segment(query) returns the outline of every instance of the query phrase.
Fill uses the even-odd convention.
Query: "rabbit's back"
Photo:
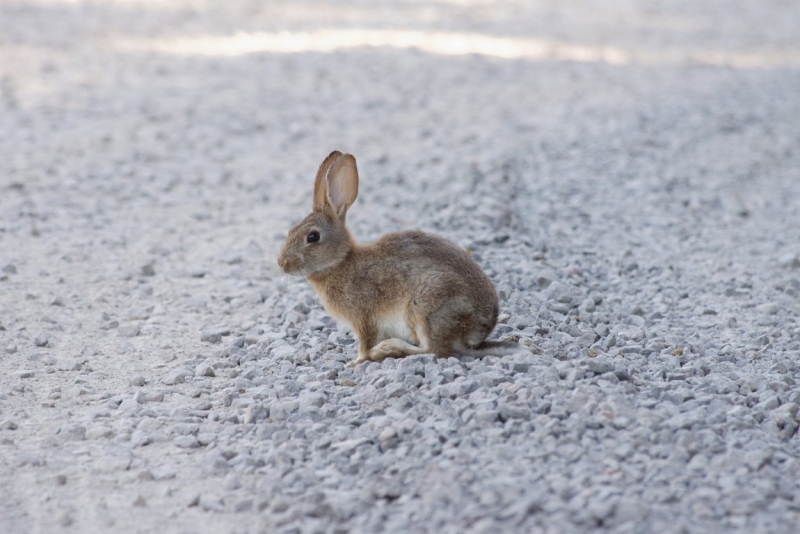
[[[398,289],[417,299],[439,298],[445,294],[452,296],[460,295],[466,298],[476,311],[488,311],[497,306],[497,295],[490,280],[467,251],[446,239],[419,231],[404,231],[385,235],[373,245],[375,257],[379,259],[380,268],[397,278]]]

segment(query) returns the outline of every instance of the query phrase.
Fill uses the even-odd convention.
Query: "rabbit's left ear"
[[[335,150],[329,154],[319,167],[315,181],[313,203],[313,211],[317,212],[322,211],[327,203],[327,182],[326,178],[331,165],[343,154],[339,151]]]
[[[355,157],[350,154],[344,154],[337,158],[329,168],[327,174],[327,198],[328,204],[333,210],[339,218],[343,219],[347,211],[356,199],[358,192],[358,174]]]

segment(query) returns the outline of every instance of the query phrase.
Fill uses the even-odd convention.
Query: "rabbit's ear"
[[[326,178],[329,170],[334,161],[342,155],[341,151],[335,150],[329,154],[319,167],[315,181],[313,203],[313,211],[317,212],[323,210],[327,202],[327,183]]]
[[[329,205],[340,218],[344,218],[346,212],[356,199],[358,192],[358,173],[355,158],[350,154],[344,154],[334,161],[327,173],[327,196]]]

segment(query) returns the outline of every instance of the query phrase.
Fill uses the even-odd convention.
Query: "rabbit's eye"
[[[307,243],[314,243],[319,241],[320,240],[320,236],[319,232],[315,231],[312,231],[308,234],[306,239]]]

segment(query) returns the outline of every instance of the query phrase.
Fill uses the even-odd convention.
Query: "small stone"
[[[129,398],[124,400],[119,404],[118,409],[121,413],[132,414],[138,413],[141,409],[141,405],[132,398]]]
[[[628,369],[622,366],[618,366],[614,368],[614,373],[619,381],[625,381],[630,379],[630,373]]]
[[[599,358],[591,358],[586,360],[587,366],[587,370],[591,372],[595,373],[595,375],[601,375],[610,372],[614,371],[614,366],[610,362],[603,358],[597,357]]]
[[[794,436],[798,429],[799,423],[797,417],[800,409],[796,403],[789,402],[774,410],[771,415],[777,429],[779,438],[783,440],[788,440]]]
[[[270,411],[268,407],[261,404],[250,404],[247,408],[243,417],[243,424],[252,424],[259,421],[263,420],[270,416]],[[277,409],[276,414],[277,416]]]
[[[252,499],[245,499],[236,503],[234,508],[236,512],[248,512],[253,509],[254,504]]]
[[[488,388],[492,388],[507,380],[507,378],[500,372],[488,372],[483,374],[478,377],[479,384],[483,386]]]
[[[498,420],[499,415],[499,411],[495,410],[477,410],[473,417],[473,420],[478,422],[485,423],[493,423]]]
[[[7,263],[0,268],[0,269],[3,273],[10,274],[16,274],[17,270],[16,266],[12,263]]]
[[[86,432],[86,437],[88,440],[109,439],[114,437],[114,432],[111,428],[104,424],[100,423],[90,424]]]
[[[129,381],[129,385],[139,387],[144,386],[146,382],[146,380],[143,376],[139,375],[134,375]]]
[[[140,430],[136,430],[131,434],[130,443],[135,447],[141,447],[146,445],[150,443],[151,439],[149,435],[144,431]]]
[[[177,474],[177,470],[170,466],[163,466],[152,470],[153,479],[157,481],[164,480],[172,479],[176,478]]]
[[[13,354],[17,352],[18,348],[15,342],[11,341],[10,341],[6,344],[5,348],[5,352],[8,354]]]
[[[201,496],[199,501],[199,505],[203,510],[207,511],[211,511],[222,512],[225,510],[224,501],[222,497],[218,496],[206,495]]]
[[[162,383],[169,385],[175,385],[184,383],[187,376],[192,376],[193,373],[187,370],[183,369],[177,369],[169,372],[162,378]]]
[[[173,442],[177,447],[184,448],[196,448],[200,446],[200,444],[197,440],[195,436],[190,434],[191,435],[184,435],[174,438]]]
[[[591,313],[595,311],[596,307],[595,302],[593,298],[588,298],[583,300],[579,307],[579,311],[586,313]]]
[[[90,388],[84,384],[77,384],[73,390],[73,394],[77,397],[86,395],[90,395],[94,393],[94,390]]]
[[[98,470],[110,472],[115,471],[123,471],[129,468],[133,459],[130,452],[126,450],[115,449],[117,450],[112,450],[107,454],[96,461],[95,464]]]
[[[771,450],[767,449],[755,449],[757,450],[752,450],[746,453],[744,457],[745,464],[753,471],[757,471],[764,465],[768,463],[772,460],[773,454]]]
[[[541,379],[546,383],[558,382],[560,379],[560,374],[558,370],[555,365],[551,365],[544,373]]]
[[[14,376],[21,379],[30,378],[34,377],[34,372],[30,370],[22,370],[14,373]]]
[[[511,419],[517,419],[526,420],[530,419],[531,415],[530,409],[524,406],[509,404],[501,404],[499,413],[501,420],[505,421]]]
[[[386,394],[387,398],[398,398],[405,394],[405,387],[401,384],[393,383],[386,386]]]
[[[133,397],[136,402],[140,404],[143,404],[147,402],[147,396],[144,391],[140,389],[141,390],[137,390]]]
[[[211,474],[219,474],[227,472],[231,467],[228,463],[228,457],[217,451],[213,451],[205,458],[205,469]]]
[[[61,433],[66,439],[74,441],[82,441],[86,439],[86,428],[82,426],[78,425],[70,425],[61,429]]]
[[[216,441],[217,435],[211,432],[201,432],[197,434],[197,439],[201,446],[206,446]]]
[[[206,329],[201,331],[201,342],[206,342],[214,344],[221,342],[222,337],[230,335],[230,328],[226,327],[218,327]]]
[[[140,495],[138,496],[137,496],[133,503],[134,508],[135,507],[146,507],[146,500]]]
[[[759,312],[770,315],[774,315],[778,313],[780,309],[779,305],[775,303],[764,303],[755,307]]]
[[[205,363],[200,363],[195,369],[195,376],[202,377],[215,377],[216,374],[213,368],[209,364]]]
[[[323,406],[326,402],[326,398],[324,394],[320,393],[307,393],[300,396],[299,400],[301,407],[304,411],[308,411],[309,408],[314,407],[319,408]]]
[[[8,419],[6,419],[0,422],[0,430],[13,430],[11,431],[18,429],[18,424],[15,422]]]
[[[194,266],[189,268],[188,273],[191,277],[196,278],[202,278],[208,274],[209,274],[209,270],[207,268],[200,266]]]
[[[615,384],[619,383],[619,379],[615,373],[611,372],[600,374],[599,379],[607,381]]]
[[[152,262],[146,264],[141,267],[141,272],[143,276],[147,276],[150,277],[155,275],[155,271],[154,266]]]
[[[125,325],[117,327],[118,336],[127,338],[134,337],[138,336],[140,332],[140,328],[138,324],[133,324],[129,325]]]
[[[143,308],[138,309],[132,309],[127,312],[126,319],[130,321],[144,321],[150,318],[150,310]]]
[[[66,358],[58,360],[56,367],[59,371],[76,371],[81,369],[82,364],[75,359],[71,358]]]
[[[44,333],[39,333],[34,339],[34,344],[38,347],[44,347],[48,346],[50,339],[48,334]]]
[[[514,362],[511,367],[511,370],[515,373],[528,373],[531,367],[531,364],[527,362]]]
[[[381,432],[378,437],[379,441],[383,442],[387,442],[396,439],[398,436],[397,431],[393,427],[389,426],[389,427],[384,428]]]
[[[56,485],[61,486],[65,485],[67,481],[67,479],[65,475],[61,474],[57,475],[56,475],[55,479]]]
[[[549,300],[568,305],[574,301],[576,296],[576,291],[573,287],[558,281],[552,281],[547,288],[545,294]]]

